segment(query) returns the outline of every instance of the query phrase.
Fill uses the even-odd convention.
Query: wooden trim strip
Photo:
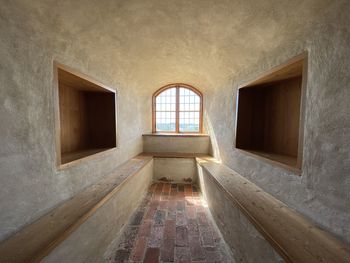
[[[168,137],[209,137],[209,135],[207,134],[189,133],[149,133],[147,134],[143,134],[142,136],[156,136],[163,137],[161,136]]]
[[[73,68],[63,64],[57,61],[53,61],[53,64],[55,71],[62,70],[74,75],[83,80],[91,83],[95,85],[103,90],[107,90],[108,92],[115,93],[117,92],[117,90],[108,86],[97,80]]]
[[[209,175],[210,180],[214,181],[229,198],[245,215],[256,228],[265,238],[287,262],[294,262],[317,263],[321,262],[336,263],[350,263],[350,246],[339,240],[329,233],[319,228],[308,219],[272,196],[254,184],[226,166],[218,163],[212,158],[196,158],[197,162]]]
[[[280,70],[293,64],[301,61],[308,58],[308,51],[303,51],[303,52],[276,66],[270,69],[259,74],[252,79],[243,83],[239,84],[238,89],[245,88],[256,85],[260,85],[261,84],[260,82],[261,80],[266,78],[267,79],[272,75],[279,71]]]
[[[155,158],[193,158],[200,157],[205,158],[209,158],[212,157],[206,154],[194,153],[186,153],[168,152],[145,152],[141,154],[143,155],[141,156],[151,156]]]
[[[248,150],[247,150],[236,148],[236,151],[250,156],[259,160],[261,160],[275,166],[277,166],[289,171],[296,175],[301,176],[301,169],[297,168],[298,167],[291,166],[287,164],[282,163],[282,162],[271,159],[260,154],[257,154]]]

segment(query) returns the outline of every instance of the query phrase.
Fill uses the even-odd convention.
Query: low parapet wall
[[[210,139],[209,135],[201,134],[154,134],[143,134],[143,147],[145,153],[179,153],[186,154],[184,153],[197,154],[204,154],[206,155],[210,153]]]
[[[127,221],[146,191],[153,177],[153,157],[137,156],[117,168],[115,172],[101,181],[92,185],[76,196],[53,209],[47,214],[31,224],[25,227],[16,234],[0,243],[0,262],[38,262],[42,260],[46,262],[101,262],[104,251],[113,238],[117,236],[122,227]]]
[[[282,258],[287,262],[298,262],[313,263],[326,262],[343,263],[350,262],[350,247],[333,236],[319,228],[308,219],[267,193],[257,186],[226,166],[210,158],[197,158],[200,184],[208,203],[210,209],[227,243],[231,246],[233,254],[238,262],[281,262]]]

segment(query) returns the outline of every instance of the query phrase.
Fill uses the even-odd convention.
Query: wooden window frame
[[[174,84],[169,84],[162,87],[155,92],[152,97],[152,133],[169,133],[175,134],[173,133],[180,134],[201,134],[203,130],[203,96],[201,92],[196,88],[190,85],[182,83],[172,83]],[[180,88],[186,88],[190,90],[200,97],[199,126],[199,131],[197,132],[191,132],[185,131],[187,132],[180,131],[179,124],[179,117],[180,109],[179,111],[180,100],[179,102],[180,97],[179,92]],[[176,88],[176,126],[175,131],[157,131],[156,128],[156,99],[159,94],[166,90],[172,88]]]

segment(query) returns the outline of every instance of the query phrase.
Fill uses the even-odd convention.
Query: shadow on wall
[[[207,132],[210,136],[210,141],[211,145],[210,150],[210,154],[216,159],[220,162],[221,162],[221,157],[220,152],[215,134],[211,121],[207,113],[208,112],[204,112],[204,122],[206,127],[205,127]]]

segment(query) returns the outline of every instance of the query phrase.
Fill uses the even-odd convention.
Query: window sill
[[[280,167],[293,173],[298,176],[301,176],[301,169],[296,166],[296,162],[297,162],[296,158],[290,157],[283,155],[274,154],[256,151],[234,148],[235,150],[239,151],[239,152],[250,156],[254,158],[268,163],[272,165]]]
[[[63,155],[61,159],[62,163],[58,165],[58,170],[62,170],[79,164],[86,161],[91,160],[109,153],[117,149],[117,147],[112,147],[114,148],[107,148],[91,149],[78,151],[71,153],[67,153]]]
[[[146,134],[141,135],[144,136],[153,136],[170,137],[209,137],[209,135],[208,134],[196,133],[148,133]]]

